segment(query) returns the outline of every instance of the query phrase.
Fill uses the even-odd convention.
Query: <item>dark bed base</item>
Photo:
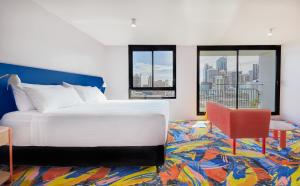
[[[146,166],[163,165],[165,157],[164,145],[158,146],[130,147],[36,147],[38,146],[21,147],[17,146],[13,147],[13,156],[15,165],[30,165],[53,166],[93,166],[97,165],[110,166]],[[0,164],[4,163],[7,164],[8,162],[8,147],[4,146],[0,148]]]

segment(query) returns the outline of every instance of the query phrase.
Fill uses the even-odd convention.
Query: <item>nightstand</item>
[[[13,167],[12,150],[12,129],[8,127],[0,126],[0,146],[5,145],[9,145],[9,164],[10,172],[0,170],[0,185],[1,185],[7,181],[10,180],[12,182],[13,171]]]

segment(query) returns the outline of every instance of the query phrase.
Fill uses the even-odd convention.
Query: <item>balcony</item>
[[[204,87],[202,86],[199,93],[200,93],[199,98],[200,98],[199,103],[200,111],[205,112],[205,108],[206,104],[207,101],[211,101],[219,103],[231,108],[236,108],[238,103],[238,108],[261,108],[261,102],[262,88],[263,84],[239,84],[238,91],[238,95],[236,92],[236,85],[230,84],[213,84],[211,88]]]

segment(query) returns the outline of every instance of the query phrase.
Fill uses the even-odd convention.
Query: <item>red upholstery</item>
[[[235,138],[263,138],[264,142],[264,138],[268,137],[269,126],[270,122],[271,112],[270,110],[262,109],[230,109],[220,104],[212,102],[207,102],[207,115],[208,119],[211,123],[219,128],[222,132],[235,140]]]

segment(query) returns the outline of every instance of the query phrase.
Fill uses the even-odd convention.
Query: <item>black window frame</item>
[[[128,46],[129,68],[129,88],[128,95],[129,99],[176,99],[176,45],[130,45]],[[172,51],[173,53],[173,83],[172,87],[154,87],[154,69],[153,64],[154,66],[153,56],[153,52],[156,51]],[[134,87],[133,84],[133,55],[132,55],[134,51],[152,51],[152,87]],[[131,94],[131,90],[140,91],[174,91],[174,96],[172,97],[132,97]]]
[[[200,60],[200,51],[236,51],[237,53],[237,70],[239,70],[239,51],[242,50],[275,50],[276,54],[276,62],[275,89],[275,111],[270,112],[273,115],[279,115],[280,113],[280,88],[281,66],[281,45],[217,45],[209,46],[203,45],[205,46],[197,46],[197,104],[196,112],[197,110],[197,115],[203,115],[206,113],[204,112],[200,112],[199,104],[200,98],[200,78],[199,80],[200,74],[199,70]],[[235,100],[237,100],[236,108],[238,109],[238,99]],[[237,82],[239,81],[239,77],[237,72]],[[237,93],[238,91],[238,82],[237,84]],[[238,98],[238,94],[236,94],[237,98]]]

